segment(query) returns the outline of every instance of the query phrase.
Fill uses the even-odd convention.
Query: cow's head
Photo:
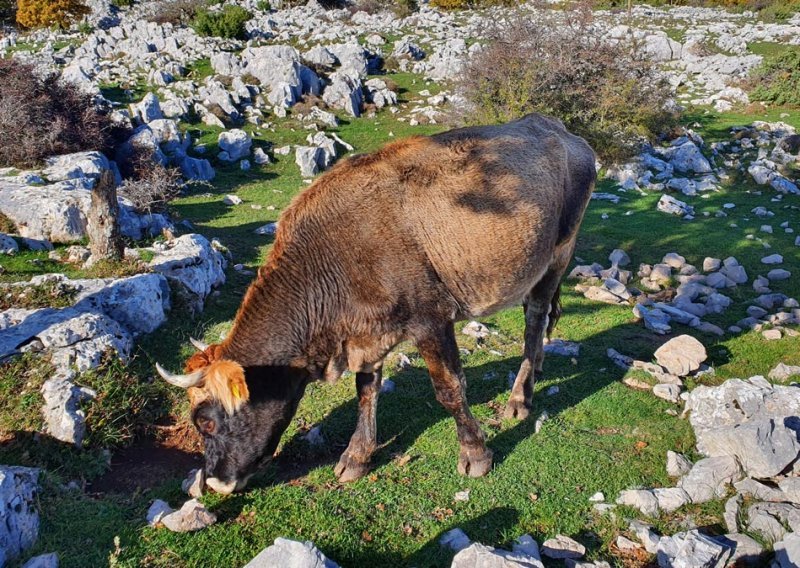
[[[236,362],[221,357],[220,345],[207,345],[191,340],[199,351],[187,360],[184,375],[171,374],[157,363],[157,372],[169,383],[186,389],[190,400],[192,422],[204,438],[205,452],[204,479],[206,485],[216,492],[227,494],[243,489],[254,472],[270,460],[302,397],[310,375],[305,370],[286,366],[268,366],[244,367]]]

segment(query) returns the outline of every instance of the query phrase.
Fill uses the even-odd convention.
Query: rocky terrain
[[[82,384],[81,374],[99,368],[109,356],[127,363],[141,341],[160,328],[198,321],[222,285],[247,283],[259,261],[248,253],[252,238],[261,249],[275,232],[278,206],[267,197],[247,198],[247,183],[263,183],[265,193],[284,193],[270,180],[287,176],[294,191],[346,155],[364,149],[372,125],[387,139],[447,121],[451,110],[467,103],[452,83],[483,45],[492,24],[517,14],[506,8],[444,13],[425,5],[409,16],[323,9],[313,0],[304,6],[276,10],[263,3],[243,3],[252,13],[246,41],[199,36],[191,27],[149,22],[156,3],[143,1],[126,10],[101,0],[92,2],[91,31],[9,33],[0,39],[0,55],[31,62],[79,85],[132,131],[113,161],[96,151],[50,157],[39,170],[0,169],[0,215],[10,226],[0,236],[0,259],[40,252],[65,270],[0,282],[0,293],[11,307],[0,312],[0,359],[32,354],[47,357],[55,370],[41,386],[43,434],[80,449],[87,434],[86,408],[99,393]],[[693,447],[669,448],[658,486],[628,486],[613,494],[596,491],[583,505],[598,521],[615,525],[613,540],[601,551],[585,533],[561,534],[528,521],[528,532],[549,537],[494,535],[491,547],[475,527],[443,529],[427,549],[438,566],[609,566],[610,555],[638,566],[653,558],[659,566],[800,565],[799,393],[794,382],[800,367],[783,361],[797,340],[800,308],[797,297],[800,138],[795,117],[788,114],[738,123],[707,134],[700,122],[684,126],[623,164],[597,164],[602,177],[587,218],[587,247],[579,249],[566,286],[575,292],[573,307],[604,304],[618,310],[615,317],[659,348],[616,342],[598,347],[572,329],[544,347],[564,377],[590,357],[593,375],[602,360],[619,373],[623,388],[656,397],[671,421],[689,423]],[[674,89],[673,106],[719,113],[743,110],[750,102],[743,80],[763,61],[754,44],[800,45],[800,14],[783,23],[760,23],[752,13],[685,7],[667,9],[637,6],[631,14],[598,10],[594,24],[609,42],[634,36]],[[65,274],[92,268],[86,243],[91,195],[104,171],[123,183],[118,163],[134,147],[147,147],[156,162],[178,168],[185,180],[207,184],[184,190],[188,206],[207,200],[224,205],[223,221],[187,218],[141,211],[120,195],[120,229],[126,240],[125,259],[136,267],[132,275],[90,278]],[[39,469],[0,465],[0,566],[37,550]],[[198,502],[199,492],[190,479],[185,488],[192,498],[173,511],[178,494],[172,487],[135,516],[146,520],[152,533],[226,530],[231,524],[247,526],[252,520]],[[235,557],[253,558],[247,566],[337,566],[304,536],[272,532],[268,542],[252,542]],[[764,367],[741,376],[714,369],[725,364],[710,351],[725,342],[787,346]],[[470,322],[461,333],[471,343],[464,355],[482,363],[520,350],[502,324]],[[662,240],[654,250],[627,242],[633,235],[604,228],[634,226],[643,217],[654,219],[680,238]],[[530,435],[562,427],[561,408],[549,407],[569,390],[550,383],[536,396],[545,400]],[[295,431],[309,447],[328,448],[321,413],[306,411]],[[693,518],[708,504],[720,503],[719,530],[708,530]],[[523,6],[543,26],[560,25],[559,11]],[[491,367],[481,374],[487,389],[514,379]],[[230,211],[245,229],[231,233],[232,254],[223,230]],[[713,224],[725,246],[705,247],[702,232]],[[59,560],[48,553],[31,559],[26,566],[56,566]],[[402,395],[404,381],[385,380],[383,393]],[[43,290],[58,300],[57,305],[29,305]],[[400,352],[398,374],[413,369],[418,362]],[[390,529],[412,537],[427,530],[408,524]],[[450,505],[470,503],[470,489],[460,490]],[[454,511],[437,506],[432,517],[445,520]],[[663,517],[692,510],[671,525]],[[332,482],[324,479],[314,491],[330,490]],[[374,541],[365,527],[359,545]],[[307,538],[331,541],[326,533]]]

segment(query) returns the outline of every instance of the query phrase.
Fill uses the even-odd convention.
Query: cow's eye
[[[198,417],[196,421],[197,427],[200,432],[205,435],[212,436],[216,433],[217,429],[217,424],[215,420],[210,418],[202,417]]]

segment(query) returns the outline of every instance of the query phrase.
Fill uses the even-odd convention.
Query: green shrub
[[[779,105],[800,105],[800,47],[793,46],[773,59],[765,60],[752,77],[750,81],[752,88],[750,95],[751,99]]]
[[[111,3],[115,6],[119,8],[129,7],[133,6],[134,2],[134,0],[111,0]]]
[[[777,2],[771,2],[759,12],[759,18],[765,21],[774,22],[784,22],[792,17],[795,13],[800,12],[800,0],[784,0]]]
[[[231,39],[246,39],[245,23],[253,17],[250,12],[239,6],[229,5],[224,7],[221,12],[212,12],[206,9],[198,10],[192,22],[192,26],[199,35],[206,36],[212,36]]]
[[[462,118],[471,124],[504,122],[535,112],[557,117],[573,132],[585,138],[603,160],[615,161],[633,154],[644,139],[653,139],[677,118],[665,110],[671,94],[669,87],[659,75],[658,69],[634,43],[621,41],[613,44],[605,41],[592,25],[592,13],[585,4],[581,9],[552,15],[556,20],[542,24],[523,14],[490,31],[490,44],[472,59],[459,80],[458,87],[470,103]]]
[[[16,4],[15,0],[0,0],[0,24],[4,24],[8,25],[15,21],[16,15]]]
[[[271,5],[269,1],[270,0],[259,0],[256,4],[256,8],[261,11],[269,12],[271,9]]]

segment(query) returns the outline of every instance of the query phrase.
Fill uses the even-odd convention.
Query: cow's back
[[[415,170],[422,175],[409,175],[404,190],[406,197],[403,219],[458,305],[462,316],[479,316],[519,303],[547,269],[556,247],[571,238],[580,221],[594,182],[594,154],[582,139],[572,136],[558,122],[534,115],[506,125],[455,130],[430,138]]]
[[[588,201],[594,179],[594,154],[582,139],[572,136],[556,121],[533,115],[505,125],[459,129],[431,137],[415,137],[393,143],[374,153],[350,158],[336,165],[299,196],[281,218],[271,259],[290,254],[305,272],[326,272],[345,284],[350,300],[383,320],[384,310],[398,310],[398,301],[412,311],[433,302],[451,306],[458,316],[482,315],[520,302],[551,263],[554,250],[573,236]]]

